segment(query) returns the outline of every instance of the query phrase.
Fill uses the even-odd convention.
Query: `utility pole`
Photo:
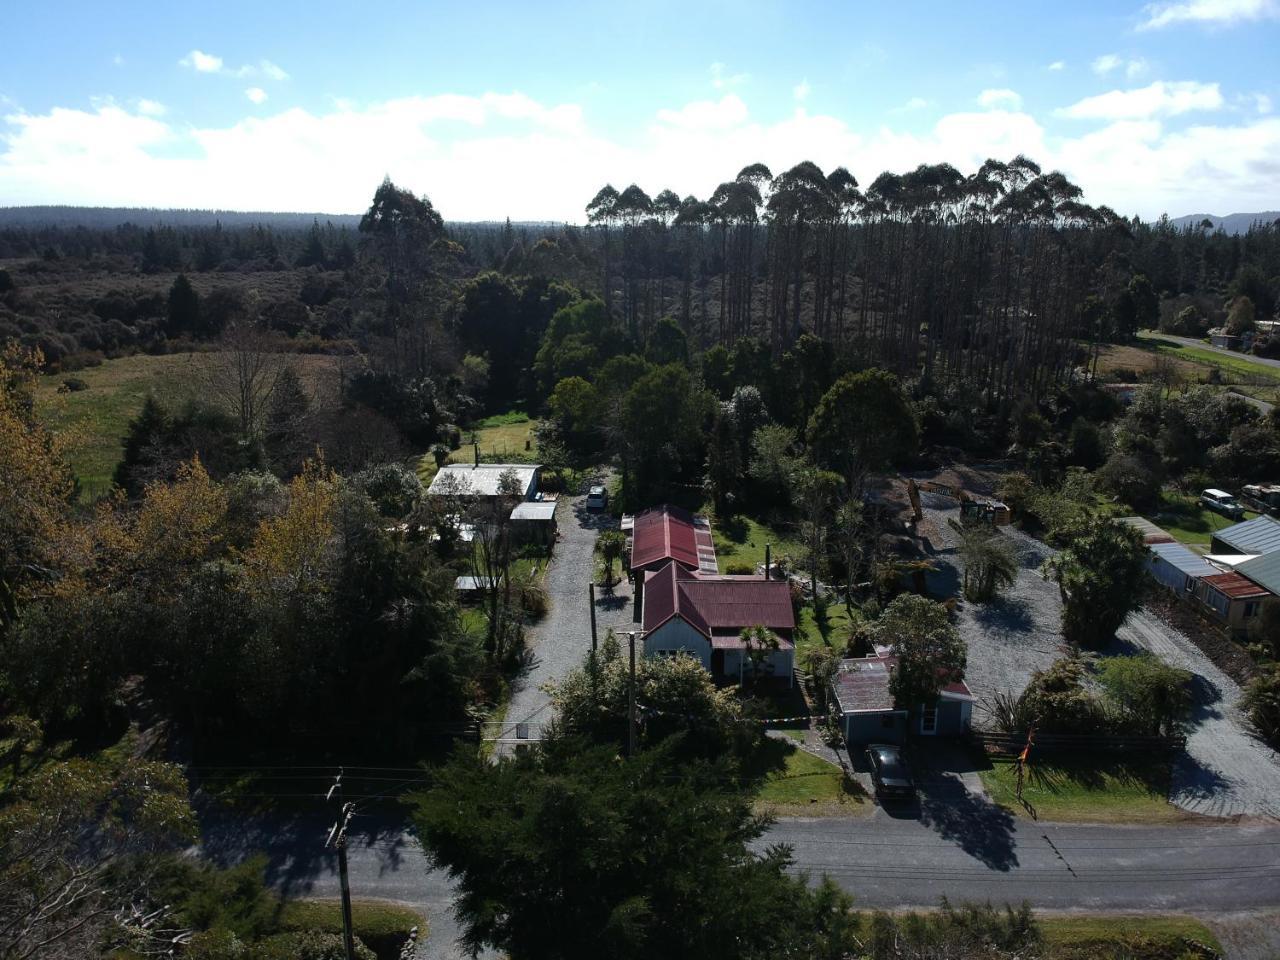
[[[636,633],[632,631],[628,634],[629,640],[630,665],[628,691],[628,757],[634,756],[636,751],[636,650],[635,645]]]
[[[343,802],[342,783],[342,772],[341,768],[325,799],[330,801],[334,799],[335,795],[340,806],[340,814],[329,835],[326,846],[334,846],[337,851],[340,881],[344,942],[346,960],[356,960],[346,848],[349,821],[354,812],[354,804]]]

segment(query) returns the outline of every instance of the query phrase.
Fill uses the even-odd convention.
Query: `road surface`
[[[772,826],[761,845],[784,842],[792,847],[797,869],[816,877],[829,874],[865,908],[935,907],[941,898],[1017,903],[1026,898],[1035,908],[1116,912],[1179,911],[1206,916],[1237,911],[1260,911],[1280,907],[1280,824],[1262,823],[1149,826],[1038,823],[1017,818],[976,798],[955,797],[948,802],[856,819],[785,819]],[[450,914],[453,892],[446,876],[430,869],[415,838],[397,825],[368,818],[354,822],[349,850],[351,888],[355,897],[388,899],[416,906],[427,914],[431,929],[420,953],[425,959],[462,957],[456,946],[457,927]],[[336,858],[322,846],[328,823],[321,820],[257,823],[239,819],[205,823],[205,852],[220,862],[234,862],[256,849],[264,849],[269,859],[268,880],[292,896],[337,897]]]
[[[1160,333],[1162,334],[1140,334],[1140,339],[1152,342],[1163,341],[1181,346],[1196,348],[1221,355],[1225,357],[1243,360],[1263,366],[1280,369],[1280,360],[1265,358],[1217,347],[1195,339]]]

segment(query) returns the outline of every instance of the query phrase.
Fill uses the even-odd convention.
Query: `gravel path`
[[[1130,652],[1137,648],[1151,651],[1167,663],[1190,671],[1194,676],[1194,702],[1186,752],[1174,765],[1171,799],[1175,805],[1192,812],[1219,817],[1258,815],[1280,817],[1280,757],[1252,733],[1240,706],[1241,688],[1210,661],[1189,639],[1144,610],[1133,613],[1118,633],[1114,652]]]
[[[550,602],[547,616],[528,631],[530,662],[528,669],[515,681],[503,728],[502,738],[515,738],[521,731],[536,739],[542,726],[553,719],[550,698],[542,688],[548,681],[560,679],[581,663],[590,646],[590,615],[587,589],[594,572],[594,547],[599,532],[617,523],[609,515],[586,511],[584,496],[560,499],[556,514],[559,536],[544,579]],[[606,626],[630,617],[628,594],[620,592],[612,596],[602,596],[597,599],[598,633],[602,640]],[[500,742],[494,752],[500,755],[516,749],[516,743]],[[517,731],[516,724],[529,724],[528,728]]]
[[[1174,766],[1170,802],[1190,812],[1216,817],[1251,816],[1280,817],[1280,757],[1254,735],[1240,707],[1241,688],[1213,664],[1187,637],[1143,609],[1131,615],[1119,632],[1111,653],[1132,653],[1142,648],[1193,674],[1193,707],[1186,751]],[[1022,567],[1016,580],[1001,600],[989,605],[960,602],[956,622],[969,647],[966,680],[979,701],[973,719],[980,726],[987,720],[980,701],[1001,690],[1016,693],[1024,688],[1033,671],[1047,667],[1065,653],[1060,634],[1061,603],[1056,583],[1044,580],[1037,570],[1053,549],[1013,528],[1003,527],[1000,533],[1015,542]],[[958,590],[959,564],[954,552],[956,537],[946,521],[959,516],[957,509],[942,509],[949,501],[926,497],[921,532],[928,535],[939,571],[930,576],[930,588],[942,593]]]
[[[1025,687],[1033,671],[1047,667],[1064,654],[1059,627],[1061,604],[1057,585],[1043,578],[1038,569],[1052,551],[1044,544],[1010,527],[1002,527],[999,534],[1014,542],[1020,566],[1015,583],[993,604],[973,604],[961,600],[957,608],[957,625],[969,648],[966,680],[978,701],[974,718],[979,725],[986,719],[980,702],[998,692],[1018,693]],[[939,595],[958,594],[962,568],[955,552],[957,536],[946,521],[959,519],[959,508],[939,507],[953,502],[926,495],[921,533],[926,533],[934,551],[931,558],[938,570],[927,577],[931,591]]]

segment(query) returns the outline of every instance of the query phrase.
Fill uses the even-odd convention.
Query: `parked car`
[[[608,502],[608,496],[607,489],[602,485],[593,485],[589,489],[586,501],[586,507],[590,510],[603,510],[607,508]]]
[[[915,793],[915,785],[908,765],[899,748],[892,745],[874,744],[867,748],[866,754],[876,795],[883,799],[911,799]]]
[[[1202,491],[1199,502],[1206,508],[1235,520],[1243,519],[1244,509],[1233,495],[1218,489],[1210,488]]]

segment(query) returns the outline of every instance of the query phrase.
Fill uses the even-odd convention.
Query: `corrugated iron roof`
[[[1217,590],[1230,598],[1237,599],[1266,596],[1267,591],[1240,573],[1234,571],[1203,577],[1204,582],[1211,585]]]
[[[695,519],[692,514],[678,507],[666,505],[647,510],[635,516],[632,532],[631,570],[653,569],[668,560],[674,560],[689,569],[698,569],[700,565]]]
[[[1176,543],[1153,543],[1148,546],[1151,552],[1181,572],[1189,576],[1198,577],[1210,576],[1221,573],[1221,569],[1183,545]]]
[[[1141,517],[1120,517],[1119,522],[1127,525],[1136,530],[1142,535],[1144,543],[1148,545],[1159,543],[1175,543],[1176,541],[1174,537],[1151,521]]]
[[[1232,525],[1212,534],[1213,538],[1227,544],[1242,553],[1250,553],[1264,555],[1280,550],[1280,522],[1268,516],[1260,516],[1253,519]]]
[[[557,502],[553,501],[532,501],[519,503],[513,510],[510,516],[511,520],[540,521],[550,521],[554,518]]]
[[[842,712],[882,712],[893,709],[894,703],[888,688],[892,669],[897,665],[897,658],[891,655],[879,655],[870,657],[842,660],[833,683]],[[941,696],[973,700],[973,695],[964,680],[944,684]]]
[[[646,632],[654,630],[677,614],[709,639],[715,632],[722,635],[757,625],[773,631],[791,632],[795,627],[789,583],[750,576],[737,577],[700,575],[669,561],[663,568],[647,575],[644,582],[643,625]]]
[[[527,496],[534,486],[539,465],[490,463],[472,464],[446,464],[436,474],[427,492],[434,495],[462,493],[477,496],[497,496],[502,475],[508,471],[514,472],[520,487],[520,496]],[[452,485],[461,484],[460,488]]]
[[[1280,552],[1275,552],[1264,556],[1256,556],[1236,566],[1235,570],[1256,584],[1273,594],[1280,595]]]

